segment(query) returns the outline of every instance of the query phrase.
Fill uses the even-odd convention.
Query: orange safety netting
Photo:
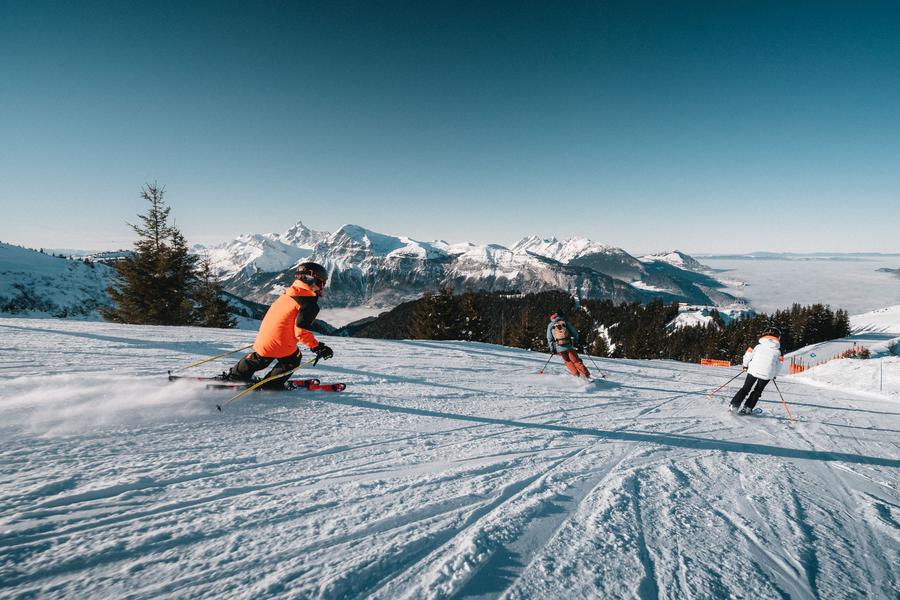
[[[808,363],[797,357],[792,357],[790,361],[789,368],[790,374],[800,373],[813,367],[818,366],[837,359],[853,358],[863,356],[867,350],[864,346],[854,343],[852,347],[829,358],[812,363]]]
[[[733,365],[731,365],[730,361],[704,358],[700,358],[700,365],[711,366],[729,367]]]

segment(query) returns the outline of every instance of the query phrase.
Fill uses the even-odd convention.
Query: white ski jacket
[[[748,373],[759,379],[769,380],[775,377],[779,374],[783,360],[781,352],[779,339],[773,336],[764,336],[759,340],[759,344],[755,347],[748,347],[743,359],[743,366],[748,369]]]

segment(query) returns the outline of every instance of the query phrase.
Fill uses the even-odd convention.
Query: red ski
[[[294,389],[305,389],[311,391],[339,392],[346,389],[346,384],[340,382],[334,383],[327,383],[323,384],[317,379],[301,379],[299,380],[289,380],[289,385],[293,386]]]
[[[309,378],[307,379],[292,379],[288,380],[287,385],[288,389],[304,388],[308,388],[314,385],[320,385],[321,381],[317,378]]]

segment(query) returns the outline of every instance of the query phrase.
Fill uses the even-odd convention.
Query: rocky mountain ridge
[[[636,258],[624,250],[580,237],[566,239],[527,237],[508,248],[500,244],[450,243],[443,241],[423,242],[408,237],[383,234],[350,223],[331,233],[313,231],[300,222],[283,234],[258,234],[242,236],[226,244],[206,249],[229,292],[265,304],[291,282],[295,265],[306,260],[318,261],[328,269],[331,278],[321,305],[328,307],[371,306],[389,308],[445,286],[461,294],[465,289],[530,293],[559,289],[583,298],[607,298],[616,302],[647,301],[657,298],[703,304],[728,305],[736,300],[720,290],[721,284],[709,275],[710,270],[686,254],[675,252]]]

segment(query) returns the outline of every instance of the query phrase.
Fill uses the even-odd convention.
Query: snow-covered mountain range
[[[647,301],[656,298],[685,301],[697,305],[731,305],[736,298],[721,291],[722,284],[710,276],[706,267],[685,254],[673,252],[636,258],[622,249],[580,238],[566,239],[527,237],[510,247],[494,244],[423,242],[407,237],[381,234],[356,225],[345,225],[333,233],[314,231],[300,222],[281,234],[247,234],[220,246],[195,246],[195,251],[209,258],[233,298],[236,314],[254,318],[259,307],[243,304],[240,299],[267,304],[292,281],[296,264],[310,259],[321,263],[329,270],[331,280],[322,303],[324,308],[370,307],[384,310],[447,286],[460,293],[467,289],[529,293],[561,289],[579,297],[611,299],[616,302]],[[100,307],[110,302],[106,290],[111,284],[114,271],[105,261],[113,261],[128,251],[119,251],[82,259],[67,259],[7,244],[0,244],[0,313],[97,319]]]
[[[564,240],[534,236],[525,238],[509,248],[498,244],[448,243],[444,241],[425,242],[402,236],[384,235],[350,223],[332,233],[316,232],[299,223],[285,233],[244,235],[226,244],[197,249],[208,253],[229,292],[259,302],[267,302],[293,279],[294,266],[307,259],[322,263],[330,272],[329,288],[322,304],[326,307],[374,306],[387,308],[446,286],[460,293],[466,289],[493,291],[515,290],[525,293],[561,289],[582,297],[607,298],[616,301],[645,301],[655,298],[686,301],[698,304],[729,305],[736,299],[720,290],[722,284],[708,275],[708,268],[679,251],[637,258],[621,249],[578,237]]]

